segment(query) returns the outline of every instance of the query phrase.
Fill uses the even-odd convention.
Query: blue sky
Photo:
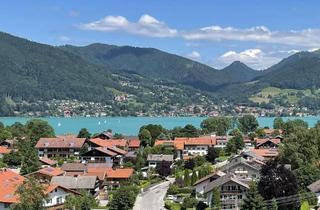
[[[98,42],[110,44],[146,47],[153,47],[190,58],[221,69],[235,60],[239,60],[256,69],[263,69],[298,51],[318,49],[320,45],[320,1],[314,0],[305,1],[301,0],[203,0],[199,1],[183,0],[89,0],[30,0],[26,1],[10,0],[3,0],[0,9],[0,30],[6,32],[32,40],[53,45],[61,45],[65,44],[82,45]]]

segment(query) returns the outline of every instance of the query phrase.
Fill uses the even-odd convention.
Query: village
[[[261,177],[269,176],[265,170],[278,157],[289,130],[293,124],[301,124],[300,120],[284,123],[281,118],[276,118],[274,128],[259,128],[254,117],[249,115],[240,118],[238,128],[230,130],[230,121],[226,118],[221,117],[209,118],[201,123],[201,130],[189,125],[169,131],[164,130],[160,125],[146,125],[141,128],[138,136],[122,136],[109,130],[92,135],[85,129],[81,129],[78,135],[53,136],[52,128],[45,122],[40,120],[31,120],[25,127],[36,126],[32,135],[26,136],[22,134],[11,135],[12,139],[1,136],[0,157],[1,162],[0,181],[0,210],[11,209],[22,204],[25,195],[20,190],[31,184],[39,187],[43,199],[40,203],[43,208],[52,210],[61,209],[88,209],[92,208],[119,209],[152,209],[153,201],[169,209],[243,209],[252,190],[257,190],[257,183],[261,187]],[[319,179],[307,186],[308,192],[320,197]],[[278,202],[279,210],[283,203],[276,197],[272,197],[259,205],[264,205],[267,209]],[[159,198],[157,194],[152,195],[152,189],[157,189],[159,185],[164,198]],[[291,164],[276,163],[283,166],[283,170],[291,174]],[[15,124],[15,130],[21,130],[23,125]],[[1,133],[5,133],[11,128],[3,127]],[[30,149],[31,144],[25,143],[34,140],[34,146]],[[255,196],[259,196],[259,192],[255,192]],[[33,199],[31,194],[28,199]]]

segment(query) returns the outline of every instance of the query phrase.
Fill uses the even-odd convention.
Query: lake
[[[111,128],[114,133],[121,133],[125,135],[137,135],[139,129],[142,125],[151,124],[159,124],[166,128],[171,129],[178,126],[183,126],[187,124],[191,124],[197,127],[200,127],[200,124],[204,117],[88,117],[90,118],[82,117],[63,118],[57,117],[49,117],[45,118],[39,118],[45,120],[54,128],[57,135],[68,134],[77,134],[81,128],[86,128],[92,133],[98,133]],[[0,120],[2,122],[6,125],[10,125],[15,122],[19,122],[24,123],[32,118],[24,117],[1,117]],[[313,126],[319,119],[320,121],[320,116],[314,116],[312,117],[284,117],[283,120],[294,119],[301,119],[307,122],[309,126]],[[260,127],[266,127],[264,126],[272,127],[274,118],[270,117],[259,117],[258,120]]]

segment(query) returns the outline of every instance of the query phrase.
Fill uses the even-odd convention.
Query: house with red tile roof
[[[81,155],[81,158],[83,162],[90,163],[110,163],[116,165],[122,165],[124,156],[127,152],[114,146],[107,146],[103,147],[99,147],[93,148],[90,150]]]
[[[2,158],[5,154],[9,154],[11,151],[11,149],[8,149],[8,148],[4,146],[0,146],[0,158]]]
[[[85,143],[86,138],[78,138],[74,136],[58,136],[60,137],[48,138],[40,138],[35,147],[38,151],[39,156],[41,157],[45,157],[49,158],[54,157],[65,157],[78,156],[81,149]]]
[[[254,149],[250,150],[250,152],[257,156],[263,157],[264,159],[264,161],[266,161],[270,159],[272,159],[278,156],[279,154],[278,150],[275,147],[274,149],[270,148],[264,148],[262,149]]]
[[[128,181],[132,176],[134,172],[134,170],[130,168],[122,168],[112,169],[113,168],[106,170],[106,182],[108,186],[108,187],[112,188],[119,187],[123,181]]]
[[[204,136],[200,137],[192,138],[187,138],[184,143],[184,147],[183,154],[186,155],[190,155],[195,156],[199,155],[202,156],[207,154],[209,148],[214,146],[215,144],[216,146],[216,140],[215,136]]]
[[[93,147],[110,147],[114,146],[119,148],[126,149],[128,145],[128,141],[125,139],[109,139],[93,138],[88,140],[89,144]]]
[[[215,147],[221,148],[225,148],[228,142],[232,137],[233,136],[216,136],[216,143]]]
[[[40,163],[41,161],[42,167],[53,166],[51,167],[57,166],[58,162],[54,160],[44,157],[40,157],[39,159]]]
[[[47,167],[26,175],[26,177],[33,177],[37,179],[40,183],[50,183],[52,177],[57,176],[62,176],[66,174],[66,172],[59,168],[51,167]]]
[[[137,138],[132,138],[134,139],[129,139],[128,142],[128,151],[135,151],[139,149],[140,147],[140,140]]]
[[[273,139],[262,139],[256,138],[255,140],[255,144],[257,149],[268,148],[277,148],[281,142],[281,139],[277,138]]]

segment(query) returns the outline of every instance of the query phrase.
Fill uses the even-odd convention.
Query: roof
[[[66,188],[71,189],[95,189],[96,185],[97,176],[80,176],[76,177],[68,176],[54,176],[51,180],[51,184],[57,184]]]
[[[64,163],[61,168],[64,171],[69,171],[67,172],[74,171],[86,171],[87,167],[85,164],[81,163]]]
[[[267,149],[252,149],[251,152],[252,152],[256,155],[264,157],[277,157],[278,155],[279,154],[277,149],[271,149],[265,148]]]
[[[6,147],[2,146],[0,146],[0,154],[7,154],[11,152],[11,150]]]
[[[128,147],[131,148],[140,148],[140,140],[138,139],[131,139],[130,138]]]
[[[197,185],[215,176],[220,177],[224,175],[225,175],[225,173],[221,171],[217,171],[217,172],[212,173],[200,179],[193,184],[193,186]]]
[[[256,145],[257,147],[267,142],[272,142],[274,144],[279,145],[281,142],[282,141],[278,138],[274,138],[276,139],[255,139]]]
[[[234,182],[248,189],[249,189],[249,185],[241,181],[232,175],[231,174],[227,174],[227,175],[222,176],[219,178],[209,183],[205,188],[204,193],[208,193],[209,192],[214,188],[220,187],[222,185],[228,182]]]
[[[279,129],[266,128],[263,130],[265,134],[270,135],[274,133],[276,131],[278,131],[280,135],[281,134],[283,133],[283,130]]]
[[[306,187],[308,188],[308,189],[314,193],[316,193],[320,192],[320,180],[317,180],[317,181],[313,183]]]
[[[110,146],[109,147],[113,146],[120,147],[126,147],[128,143],[128,141],[124,139],[106,139],[106,140],[99,138],[92,138],[94,139],[90,139],[89,141],[98,146],[102,147],[106,147]]]
[[[57,163],[57,161],[49,159],[50,158],[45,157],[41,157],[40,156],[39,161],[47,165],[51,165],[50,166],[58,164]]]
[[[148,161],[168,161],[173,162],[173,155],[169,155],[157,154],[149,154],[147,158]]]
[[[50,176],[59,176],[65,174],[65,171],[61,170],[60,168],[50,167],[45,167],[47,168],[43,168],[33,173],[39,173],[44,174]]]
[[[201,136],[203,137],[189,138],[185,141],[185,145],[206,145],[211,146],[216,144],[216,138],[213,136]]]
[[[220,168],[220,170],[225,172],[228,171],[233,168],[239,165],[244,165],[257,171],[260,171],[261,169],[262,163],[261,165],[259,160],[259,162],[256,162],[252,160],[247,160],[245,159],[241,156],[237,156],[233,158],[232,158],[230,162]],[[235,161],[235,159],[237,159],[240,161]]]
[[[45,194],[48,194],[55,190],[55,189],[59,188],[65,191],[70,192],[74,194],[76,194],[80,195],[80,193],[78,192],[64,187],[56,184],[48,184],[50,185],[46,186]]]
[[[115,146],[108,146],[107,149],[112,151],[113,152],[114,152],[120,155],[125,155],[127,152]]]
[[[5,203],[14,203],[18,202],[18,198],[15,194],[16,188],[17,190],[18,185],[22,184],[25,178],[22,176],[8,169],[3,169],[1,170],[0,171],[0,202]]]
[[[98,147],[92,150],[96,150],[108,156],[111,156],[112,157],[117,155],[118,154],[108,149],[108,147]],[[88,153],[92,151],[91,150],[89,151],[88,152]]]
[[[98,177],[99,180],[102,181],[105,179],[106,175],[106,174],[105,170],[100,170],[102,171],[89,171],[85,174],[82,175],[85,176],[94,176]]]
[[[156,146],[160,145],[167,146],[174,146],[174,143],[176,143],[172,140],[156,140],[154,145]]]
[[[126,179],[130,178],[132,175],[134,171],[132,168],[119,169],[119,168],[117,169],[110,169],[106,170],[106,173],[107,179],[109,178]]]
[[[35,147],[38,148],[81,148],[85,142],[86,139],[84,138],[77,138],[73,136],[58,136],[60,137],[50,138],[40,138]]]

